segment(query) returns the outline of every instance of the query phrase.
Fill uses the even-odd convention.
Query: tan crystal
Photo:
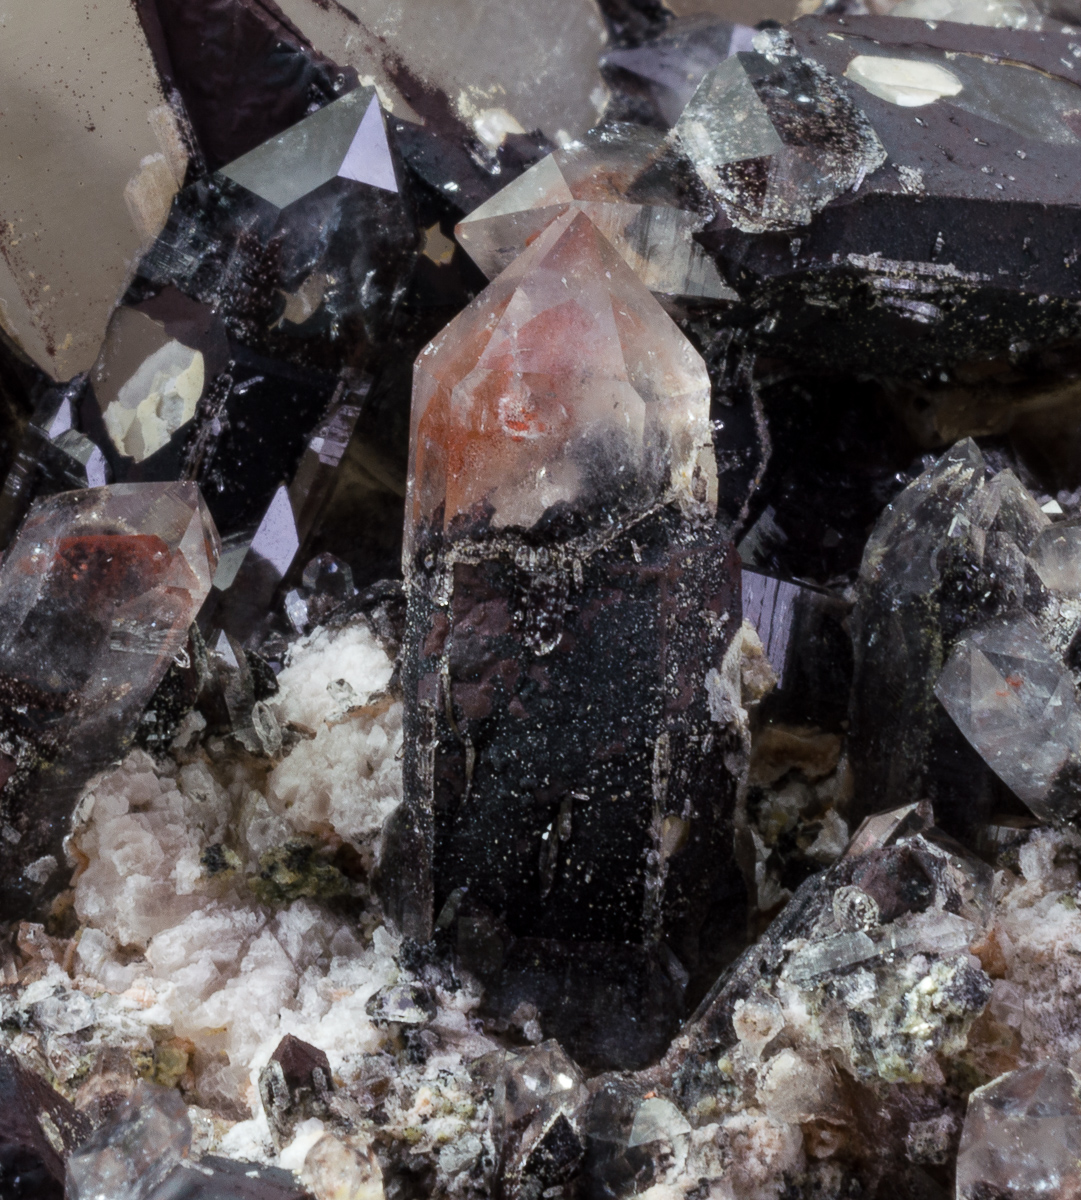
[[[4,5],[0,45],[0,325],[49,375],[64,380],[92,366],[110,313],[149,227],[160,215],[169,175],[180,169],[172,127],[161,111],[163,96],[137,15],[129,0],[98,0],[92,5],[59,0]],[[161,152],[170,170],[142,179],[146,161]]]
[[[671,499],[692,506],[715,503],[716,479],[708,416],[710,387],[704,362],[663,309],[586,216],[570,211],[557,219],[420,354],[415,368],[404,562],[409,570],[418,531],[434,525],[452,533],[454,524],[484,521],[492,528],[530,528],[556,504],[578,513],[600,507],[608,522]]]
[[[460,222],[455,231],[459,242],[490,279],[503,270],[541,230],[566,211],[581,211],[588,216],[650,290],[667,295],[734,300],[737,294],[723,282],[714,263],[692,236],[706,224],[706,217],[678,206],[674,196],[652,195],[633,202],[629,197],[643,172],[653,165],[664,146],[662,134],[643,129],[616,144],[578,144],[540,161]]]
[[[373,80],[386,106],[396,115],[417,120],[425,91],[447,95],[456,113],[488,145],[505,132],[540,129],[552,142],[560,144],[585,133],[601,116],[609,96],[597,65],[606,42],[604,24],[594,0],[568,0],[540,4],[530,0],[336,0],[331,4],[300,0],[279,0],[279,7],[319,51],[343,65],[355,67],[362,80]]]

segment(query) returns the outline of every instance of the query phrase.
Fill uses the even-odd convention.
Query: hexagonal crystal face
[[[578,518],[609,525],[671,499],[691,507],[715,504],[716,479],[708,416],[710,385],[703,360],[623,260],[586,216],[572,211],[559,218],[420,354],[415,368],[404,562],[409,573],[418,539],[432,534],[451,538],[503,529],[530,529],[545,517]]]
[[[722,280],[714,263],[692,236],[708,219],[681,199],[668,171],[657,168],[665,148],[663,134],[644,129],[604,138],[592,138],[544,158],[465,218],[456,228],[457,239],[490,279],[506,268],[542,229],[570,209],[585,213],[649,289],[660,294],[717,299],[736,299],[736,295]]]

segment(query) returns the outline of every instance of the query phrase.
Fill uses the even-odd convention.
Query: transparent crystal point
[[[1075,684],[1064,664],[1050,651],[1029,615],[990,622],[965,633],[958,641],[934,691],[962,733],[999,777],[1040,817],[1065,816],[1060,806],[1071,802],[1060,795],[1059,779],[1066,766],[1076,762],[1081,740],[1081,720]]]
[[[64,833],[54,822],[48,802],[39,810],[34,796],[82,779],[120,752],[173,657],[182,649],[187,633],[209,591],[220,548],[215,527],[194,482],[125,484],[64,493],[35,502],[0,567],[0,753],[15,764],[13,782],[5,776],[4,801],[9,804],[11,789],[27,789],[10,819],[27,835],[18,852],[24,856],[30,844],[45,847]]]
[[[516,1126],[527,1120],[539,1119],[543,1123],[560,1111],[572,1111],[582,1100],[585,1094],[583,1077],[578,1067],[555,1040],[548,1040],[508,1065],[501,1095],[497,1095],[497,1102],[502,1108],[502,1118],[508,1126]]]
[[[643,511],[659,502],[676,501],[696,510],[715,502],[716,476],[708,417],[709,379],[702,359],[634,273],[585,215],[570,211],[557,219],[420,354],[415,367],[404,561],[409,571],[418,537],[535,526],[546,514],[595,514],[602,522]]]
[[[1081,1082],[1071,1070],[1052,1062],[1010,1072],[971,1093],[958,1153],[956,1184],[957,1200],[982,1200],[994,1197],[1007,1197],[1011,1200],[1040,1200],[1081,1196]]]
[[[707,73],[670,134],[737,229],[754,232],[803,226],[831,200],[854,187],[886,161],[886,151],[867,120],[824,69],[799,55],[788,34],[778,30],[758,34],[753,52],[736,54]]]
[[[667,173],[645,186],[641,177],[655,166],[664,148],[663,136],[653,130],[638,129],[602,139],[593,138],[556,152],[539,162],[470,214],[456,228],[457,239],[489,278],[494,278],[554,219],[573,209],[587,215],[650,290],[662,294],[715,299],[736,299],[736,295],[722,280],[715,265],[692,235],[706,224],[707,216],[682,205]]]
[[[357,89],[321,109],[277,136],[221,169],[222,174],[278,208],[284,208],[338,176],[391,191],[398,190],[382,115],[373,87]]]

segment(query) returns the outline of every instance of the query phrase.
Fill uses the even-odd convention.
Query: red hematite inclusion
[[[189,629],[209,591],[220,552],[220,539],[195,483],[124,484],[65,493],[35,503],[0,568],[0,698],[12,716],[37,713],[39,727],[48,727],[53,745],[108,756],[144,708],[172,658],[181,650]]]
[[[404,563],[410,573],[418,530],[434,525],[452,533],[456,524],[482,522],[493,528],[530,528],[555,504],[577,511],[600,504],[613,513],[635,513],[669,499],[700,506],[715,501],[715,471],[708,418],[709,380],[703,360],[643,284],[586,216],[570,211],[552,224],[420,354],[415,369]]]

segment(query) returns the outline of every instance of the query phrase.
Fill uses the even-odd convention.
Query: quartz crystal
[[[415,557],[432,537],[453,540],[475,529],[531,529],[549,510],[584,515],[605,506],[608,520],[645,511],[654,503],[675,500],[691,508],[709,503],[716,486],[707,417],[708,379],[700,357],[586,215],[571,210],[554,221],[421,355],[416,365],[404,563],[407,575],[416,568]]]
[[[992,810],[1010,811],[1010,795],[961,736],[964,731],[1004,770],[996,745],[982,740],[994,727],[982,722],[1006,719],[996,691],[1020,692],[1008,683],[989,684],[998,671],[976,652],[971,690],[966,692],[961,681],[968,671],[967,641],[938,692],[960,724],[960,733],[935,696],[935,684],[964,631],[994,619],[1019,618],[1028,649],[1020,657],[1036,654],[1043,687],[1049,671],[1060,691],[1062,722],[1069,723],[1074,687],[1053,664],[1054,650],[1044,648],[1025,610],[1031,604],[1038,620],[1051,619],[1045,594],[1029,588],[1028,579],[1035,574],[1026,557],[1051,521],[1008,469],[990,477],[985,460],[973,441],[960,442],[898,495],[872,531],[865,550],[853,618],[856,655],[850,748],[859,786],[858,814],[930,797],[946,830],[969,837]],[[1032,720],[1019,693],[1010,720]],[[1053,701],[1046,719],[1054,723],[1060,706]]]
[[[715,266],[692,236],[706,224],[707,215],[695,211],[693,199],[681,197],[677,188],[678,164],[665,161],[663,136],[648,130],[635,129],[589,138],[540,161],[464,219],[456,228],[457,239],[490,279],[496,277],[551,221],[568,212],[583,212],[651,291],[679,297],[735,300],[735,293],[722,282]]]
[[[707,73],[671,133],[675,144],[687,155],[706,187],[713,193],[736,228],[750,232],[792,228],[810,223],[812,216],[845,191],[856,188],[886,160],[886,151],[866,118],[824,69],[812,60],[802,57],[787,32],[767,31],[756,36],[752,53],[741,52]]]
[[[704,365],[675,325],[585,215],[570,211],[555,220],[417,360],[405,557],[409,607],[404,685],[407,701],[406,799],[391,839],[398,877],[392,907],[403,931],[426,939],[434,921],[480,923],[523,940],[523,962],[509,953],[488,986],[539,1010],[541,1030],[562,1017],[572,942],[636,944],[613,975],[612,1019],[630,1027],[624,1044],[590,1019],[567,1049],[595,1061],[640,1061],[639,1028],[660,1030],[646,983],[660,968],[650,948],[665,928],[677,961],[697,961],[704,913],[734,886],[729,870],[705,871],[729,821],[721,668],[739,617],[733,556],[710,512],[715,475],[706,417],[708,388]],[[552,944],[547,966],[535,938]]]
[[[55,871],[75,792],[91,773],[124,749],[148,700],[179,649],[210,588],[219,548],[216,530],[194,483],[113,485],[106,488],[69,492],[35,503],[0,568],[0,670],[3,680],[4,818],[12,832],[1,848],[5,863],[35,863],[53,856],[53,866],[21,877],[16,869],[6,875],[5,902],[41,889]]]
[[[193,1133],[185,1104],[177,1091],[139,1082],[127,1102],[68,1159],[67,1193],[71,1200],[147,1200],[189,1153]]]
[[[115,299],[142,244],[156,233],[185,174],[188,156],[175,115],[164,102],[149,50],[134,9],[124,0],[109,0],[73,15],[63,0],[51,0],[47,8],[20,5],[6,13],[0,59],[0,112],[4,113],[0,145],[0,223],[0,326],[49,376],[62,381],[91,367]]]
[[[373,88],[358,88],[289,128],[285,132],[220,169],[222,174],[281,210],[338,176],[394,193],[398,187],[380,105]]]
[[[1075,683],[1065,665],[1052,654],[1029,616],[982,625],[962,635],[935,687],[936,695],[964,735],[1015,794],[1042,818],[1071,817],[1077,812],[1076,781],[1081,765],[1081,720]]]
[[[284,0],[277,7],[315,49],[377,83],[396,115],[412,118],[429,115],[444,125],[457,118],[485,147],[498,147],[505,137],[539,128],[551,142],[581,136],[602,114],[607,96],[596,61],[604,45],[604,26],[595,5],[585,0],[566,0],[557,7],[531,5],[527,0],[462,0],[451,21],[439,4],[387,3],[382,0],[345,0],[325,8],[305,0]]]
[[[1010,1072],[971,1093],[957,1160],[957,1200],[981,1200],[985,1197],[1008,1197],[1012,1200],[1032,1200],[1052,1196],[1066,1198],[1081,1194],[1081,1083],[1075,1073],[1058,1063],[1047,1062]]]

